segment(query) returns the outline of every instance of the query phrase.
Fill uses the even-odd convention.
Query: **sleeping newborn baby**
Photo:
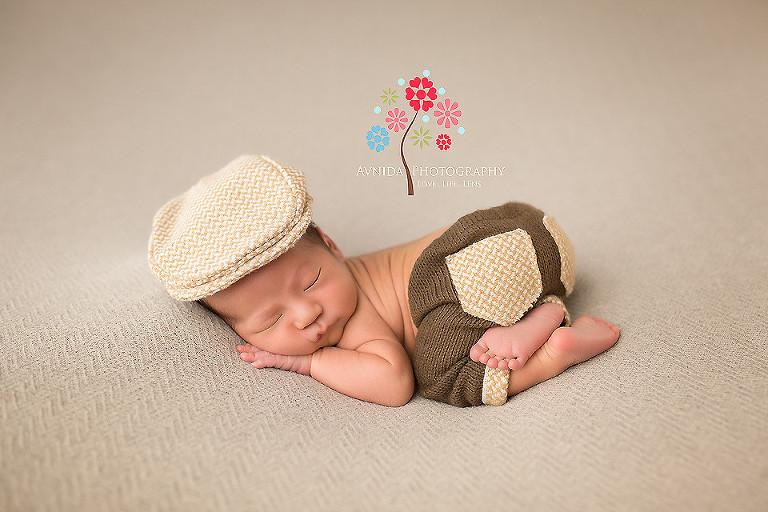
[[[246,343],[237,347],[241,358],[257,368],[271,367],[305,374],[348,396],[392,407],[408,403],[416,387],[423,396],[458,406],[505,403],[508,398],[610,348],[618,339],[620,329],[601,319],[585,315],[572,323],[561,299],[571,292],[574,281],[573,250],[567,237],[553,218],[524,203],[510,203],[466,215],[453,224],[409,243],[347,259],[331,238],[311,221],[311,201],[301,172],[263,156],[242,156],[165,205],[155,215],[149,246],[150,267],[175,299],[198,302],[222,318]]]

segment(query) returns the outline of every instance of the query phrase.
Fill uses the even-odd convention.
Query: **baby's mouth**
[[[329,327],[323,326],[318,331],[315,336],[314,342],[316,343],[320,341],[327,331]]]

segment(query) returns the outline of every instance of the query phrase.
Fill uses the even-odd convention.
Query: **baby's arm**
[[[273,367],[311,376],[327,386],[349,396],[363,400],[389,406],[400,406],[408,402],[414,393],[414,378],[410,361],[402,345],[394,340],[379,339],[366,342],[353,349],[334,347],[325,347],[309,355],[291,356],[270,353],[256,348],[251,345],[239,345],[238,349],[243,360],[250,362],[255,368]]]
[[[403,346],[395,340],[379,339],[365,342],[353,350],[337,347],[326,347],[312,354],[311,365],[311,374],[313,378],[342,393],[358,399],[394,407],[403,405],[411,399],[414,391],[414,378],[411,363]]]

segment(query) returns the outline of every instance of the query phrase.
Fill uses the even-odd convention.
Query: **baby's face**
[[[272,262],[252,272],[222,291],[205,299],[217,311],[228,318],[233,329],[248,343],[262,350],[283,355],[303,355],[312,353],[323,347],[335,345],[341,338],[345,325],[356,309],[357,303],[357,285],[338,248],[331,242],[331,250],[318,245],[302,241]]]

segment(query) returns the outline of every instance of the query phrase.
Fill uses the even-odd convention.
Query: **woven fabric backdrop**
[[[0,4],[0,509],[4,511],[303,510],[629,510],[768,510],[768,228],[768,2],[755,0],[427,2],[50,2],[6,0]],[[450,223],[465,213],[511,200],[527,201],[555,216],[576,246],[577,284],[567,304],[574,318],[589,312],[620,325],[623,334],[615,348],[495,407],[459,409],[418,398],[396,410],[355,401],[302,376],[274,370],[257,371],[237,358],[237,338],[225,324],[196,305],[174,302],[149,272],[145,253],[152,215],[163,203],[242,153],[266,153],[305,171],[317,222],[349,256],[410,240]],[[399,130],[383,152],[369,150],[365,135],[406,99],[384,104],[379,96],[425,70],[459,107],[464,134],[419,119],[408,134],[451,135],[451,149],[403,144],[409,166],[428,169],[417,177],[414,197],[407,197],[403,175],[387,176],[387,167],[402,167]],[[504,175],[455,178],[429,176],[430,166],[497,167]]]

